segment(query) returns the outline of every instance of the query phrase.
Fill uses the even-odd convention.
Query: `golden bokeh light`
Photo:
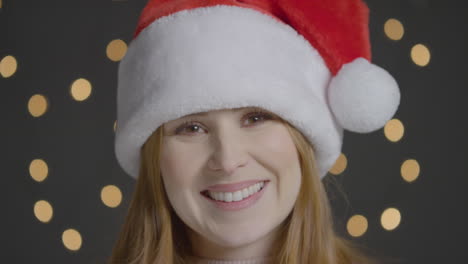
[[[120,190],[117,186],[113,185],[108,185],[101,189],[101,199],[104,204],[109,207],[114,208],[121,204],[122,198],[122,194]]]
[[[339,157],[337,159],[334,165],[329,171],[331,173],[335,175],[341,174],[346,168],[347,166],[347,159],[346,157],[342,152]]]
[[[347,225],[347,230],[350,235],[354,237],[359,237],[361,236],[367,231],[368,227],[368,222],[366,218],[362,215],[354,215],[348,220]]]
[[[420,173],[420,168],[419,164],[416,160],[412,159],[407,159],[409,160],[404,161],[401,166],[401,175],[404,180],[408,182],[412,182],[416,180],[418,177]]]
[[[79,78],[72,83],[70,91],[73,98],[77,101],[83,101],[87,99],[90,96],[92,88],[91,83],[87,80],[83,78]]]
[[[44,160],[40,159],[35,159],[30,163],[29,170],[30,175],[35,181],[40,182],[44,181],[47,178],[48,174],[48,168],[47,164]]]
[[[110,42],[107,46],[106,51],[107,57],[111,60],[116,62],[121,60],[125,55],[127,50],[127,45],[123,40],[119,39],[115,39]]]
[[[16,71],[17,69],[17,61],[14,56],[9,55],[7,56],[5,56],[0,62],[0,75],[5,78],[11,77]]]
[[[33,116],[36,117],[42,116],[48,109],[49,105],[47,99],[44,95],[39,94],[35,94],[37,95],[34,95],[29,99],[28,106],[29,113]]]
[[[411,57],[414,63],[419,66],[425,66],[429,63],[431,56],[429,49],[424,45],[422,44],[417,44],[411,48]]]
[[[386,21],[384,25],[384,31],[388,38],[392,40],[401,40],[404,34],[404,28],[402,24],[399,20],[392,18]]]
[[[117,128],[117,121],[115,121],[114,124],[113,128],[115,133],[116,130]]]
[[[80,234],[77,230],[73,229],[68,229],[64,231],[62,235],[62,241],[65,247],[70,250],[75,251],[79,250],[81,248],[82,242],[82,238]]]
[[[53,214],[53,209],[49,202],[48,202],[44,200],[39,200],[41,201],[37,201],[34,206],[34,213],[37,219],[42,222],[44,223],[48,223],[52,218]]]
[[[381,218],[381,224],[383,228],[390,231],[393,230],[398,227],[401,221],[401,215],[398,209],[394,208],[388,208],[382,213]]]
[[[403,137],[404,133],[404,126],[402,122],[400,120],[396,119],[390,119],[386,124],[384,128],[384,134],[389,141],[396,142],[400,140]]]

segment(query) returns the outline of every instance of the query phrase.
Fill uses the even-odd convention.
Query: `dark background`
[[[7,55],[14,55],[18,62],[18,71],[10,78],[0,78],[1,150],[1,203],[6,206],[1,215],[1,263],[105,263],[123,220],[135,182],[118,166],[113,149],[114,134],[113,127],[116,116],[116,76],[118,64],[106,58],[106,46],[111,40],[120,38],[129,43],[145,0],[123,0],[37,1],[3,0],[0,10],[0,59]],[[468,181],[466,97],[468,82],[466,63],[468,58],[468,9],[463,1],[394,0],[390,1],[366,0],[371,10],[370,21],[373,61],[389,71],[399,82],[402,97],[399,109],[395,115],[405,126],[404,138],[395,143],[388,141],[381,130],[368,134],[345,133],[343,152],[348,158],[348,168],[340,175],[328,175],[325,179],[332,203],[338,230],[348,237],[397,263],[467,263],[467,198],[466,189]],[[345,231],[346,222],[353,214],[362,214],[369,220],[368,231],[361,237],[352,239]],[[82,103],[71,98],[69,88],[72,81],[82,77],[88,79],[93,85],[92,95]],[[117,185],[123,193],[123,202],[116,208],[110,208],[101,203],[100,190],[107,184]],[[38,93],[45,95],[49,102],[49,110],[42,116],[36,119],[29,114],[27,104],[30,97]],[[402,216],[400,225],[392,231],[384,230],[380,224],[380,215],[387,207],[397,207]],[[418,160],[421,167],[419,178],[410,184],[400,177],[400,164],[409,158]],[[49,177],[39,184],[29,176],[29,163],[36,158],[44,159],[49,167]],[[431,53],[431,62],[425,67],[415,66],[410,57],[410,48],[419,43],[426,45]],[[81,249],[75,252],[67,250],[61,240],[62,232],[69,228],[78,229],[83,239]],[[401,40],[393,41],[386,37],[382,26],[390,18],[396,18],[404,24],[405,34]],[[39,222],[33,211],[34,202],[43,199],[49,201],[55,211],[50,223]],[[340,185],[329,184],[331,178]]]

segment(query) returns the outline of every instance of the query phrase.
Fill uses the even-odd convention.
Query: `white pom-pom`
[[[400,103],[400,93],[397,82],[387,71],[371,63],[367,60],[363,58],[357,58],[353,62],[345,64],[340,70],[337,75],[333,77],[330,83],[328,91],[329,101],[331,109],[338,122],[344,129],[355,132],[362,133],[368,133],[381,128],[393,117]]]

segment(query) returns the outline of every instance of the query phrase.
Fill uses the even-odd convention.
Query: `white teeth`
[[[246,188],[242,190],[242,197],[248,197],[250,195],[249,192],[248,188]]]
[[[213,199],[219,201],[229,202],[236,201],[240,201],[246,198],[259,191],[264,186],[264,182],[260,182],[235,192],[218,192],[208,191],[208,195]]]
[[[227,193],[224,193],[224,197],[223,197],[224,199],[223,200],[227,202],[232,202],[232,200],[233,196],[231,192]]]
[[[242,200],[243,196],[243,195],[242,191],[237,191],[233,193],[233,201],[238,201]]]
[[[254,187],[253,186],[249,186],[248,191],[249,191],[249,195],[253,195],[251,194],[255,193]]]

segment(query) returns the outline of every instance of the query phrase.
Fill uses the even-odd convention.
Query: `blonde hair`
[[[164,189],[160,172],[160,154],[163,135],[163,126],[160,126],[150,137],[141,149],[141,163],[140,172],[125,221],[110,258],[108,264],[182,264],[187,255],[191,253],[188,239],[184,231],[184,225],[180,219],[174,212],[171,207]],[[352,242],[338,236],[334,230],[331,209],[325,189],[318,174],[312,146],[306,138],[286,121],[281,120],[288,130],[296,146],[299,155],[302,172],[302,182],[296,203],[291,213],[284,222],[281,229],[282,237],[277,243],[277,263],[286,264],[309,263],[332,264],[373,264],[377,262]]]

